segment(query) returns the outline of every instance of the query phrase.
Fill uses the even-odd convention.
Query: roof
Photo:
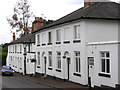
[[[9,42],[9,45],[22,43],[35,43],[35,34],[31,33],[27,34],[29,35],[23,36],[20,38],[16,40],[11,42],[10,44]]]
[[[120,19],[120,15],[118,11],[120,8],[120,4],[113,2],[101,2],[97,3],[88,7],[83,7],[63,17],[57,20],[52,23],[45,26],[41,28],[36,31],[32,32],[34,33],[44,29],[48,28],[62,24],[70,22],[81,19],[105,19],[110,20],[108,19],[112,20],[116,20]]]

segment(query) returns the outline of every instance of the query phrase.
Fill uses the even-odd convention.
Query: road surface
[[[0,81],[2,78],[2,82],[0,82],[0,89],[2,85],[2,88],[53,88],[51,87],[46,85],[40,84],[34,82],[28,81],[24,79],[19,78],[12,76],[0,76]]]

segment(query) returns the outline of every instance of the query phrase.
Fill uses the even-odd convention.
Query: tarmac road
[[[0,81],[2,78],[2,82],[0,82],[0,88],[2,86],[2,88],[53,88],[51,87],[44,85],[32,82],[28,81],[24,79],[22,79],[12,76],[0,76]],[[1,85],[1,84],[2,84],[3,85]]]

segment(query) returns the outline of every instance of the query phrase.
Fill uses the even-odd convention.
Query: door
[[[47,60],[46,62],[46,57],[44,57],[44,61],[45,67],[45,75],[46,73],[46,66]]]
[[[94,75],[93,76],[94,72],[94,57],[88,57],[88,84],[91,88],[92,83],[92,79]]]
[[[67,58],[67,71],[68,71],[67,73],[68,77],[68,81],[69,80],[70,68],[70,58]]]

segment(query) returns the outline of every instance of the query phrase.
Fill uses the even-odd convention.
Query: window
[[[60,29],[58,30],[56,30],[56,41],[61,41],[61,33]]]
[[[41,44],[40,43],[40,35],[37,35],[37,45]]]
[[[48,52],[49,56],[49,67],[52,67],[52,52],[50,51]]]
[[[107,51],[101,51],[100,53],[101,65],[101,72],[106,73],[110,73],[110,53]]]
[[[80,51],[76,51],[74,52],[75,54],[75,71],[79,73],[81,72],[81,64],[80,55]]]
[[[13,54],[14,52],[14,45],[13,47]]]
[[[67,41],[70,39],[70,34],[69,27],[68,27],[64,29],[64,40]]]
[[[60,69],[61,69],[61,52],[57,52],[57,68]]]
[[[20,45],[20,53],[22,53],[22,45]]]
[[[74,25],[74,39],[80,39],[80,25],[76,25],[75,27]]]
[[[17,46],[15,46],[15,53],[17,53]]]
[[[48,32],[48,43],[52,43],[52,33],[50,32]]]
[[[38,52],[38,57],[37,55],[38,59],[38,65],[40,65],[40,52]]]

